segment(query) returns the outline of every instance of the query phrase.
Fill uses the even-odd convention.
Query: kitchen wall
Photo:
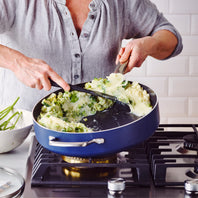
[[[198,123],[198,0],[150,0],[156,4],[158,8],[177,29],[182,34],[184,48],[182,53],[178,56],[169,60],[161,61],[151,58],[147,58],[141,68],[134,69],[126,77],[132,80],[136,80],[151,87],[157,94],[159,98],[159,104],[161,120],[161,123]]]

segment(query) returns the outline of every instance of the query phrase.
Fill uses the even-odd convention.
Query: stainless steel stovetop
[[[63,168],[71,168],[73,164],[67,163],[62,160],[62,157],[43,148],[37,141],[35,137],[32,139],[31,150],[27,164],[27,170],[26,183],[23,198],[58,198],[80,198],[84,197],[105,198],[119,197],[126,198],[168,198],[172,197],[179,198],[191,198],[196,196],[187,194],[185,193],[184,186],[184,181],[198,178],[197,150],[190,144],[186,143],[183,137],[187,135],[195,136],[198,125],[160,125],[152,137],[148,140],[140,145],[131,148],[118,154],[116,163],[102,164],[85,163],[85,165],[81,164],[75,164],[75,169],[79,170],[83,166],[88,169],[88,176],[85,178],[78,177],[78,173],[67,175],[63,173]],[[113,195],[108,192],[107,182],[112,178],[123,178],[126,182],[125,190],[120,194]],[[109,173],[101,178],[93,178],[92,172],[89,176],[89,170],[94,170],[103,167],[116,170],[111,174]]]

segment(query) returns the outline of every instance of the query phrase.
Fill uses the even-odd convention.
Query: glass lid
[[[24,178],[18,173],[14,170],[9,168],[4,167],[0,167],[0,198],[12,198],[19,197],[22,193],[24,189],[25,183]]]

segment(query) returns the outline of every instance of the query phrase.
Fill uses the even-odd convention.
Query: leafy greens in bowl
[[[17,99],[13,104],[8,107],[0,107],[0,153],[3,153],[8,152],[13,150],[23,143],[26,138],[31,130],[32,128],[33,123],[32,118],[32,112],[21,109],[14,108],[14,106],[18,100],[20,98],[17,98]]]

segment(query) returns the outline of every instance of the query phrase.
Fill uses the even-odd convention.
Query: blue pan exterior
[[[68,156],[85,157],[94,157],[110,155],[124,150],[125,149],[142,142],[149,138],[155,131],[159,125],[160,119],[159,112],[159,108],[158,104],[157,97],[152,90],[145,86],[144,86],[147,91],[150,92],[151,100],[153,104],[153,108],[151,112],[145,116],[135,121],[119,127],[113,128],[109,130],[87,133],[74,133],[60,132],[48,129],[44,127],[37,123],[36,119],[39,114],[39,110],[41,106],[41,101],[37,104],[33,110],[34,124],[34,128],[37,140],[42,146],[51,151],[59,154]],[[61,147],[53,146],[49,145],[49,136],[55,137],[57,141],[64,142],[84,142],[89,141],[96,138],[103,138],[105,143],[99,144],[93,143],[88,145],[84,147]]]

